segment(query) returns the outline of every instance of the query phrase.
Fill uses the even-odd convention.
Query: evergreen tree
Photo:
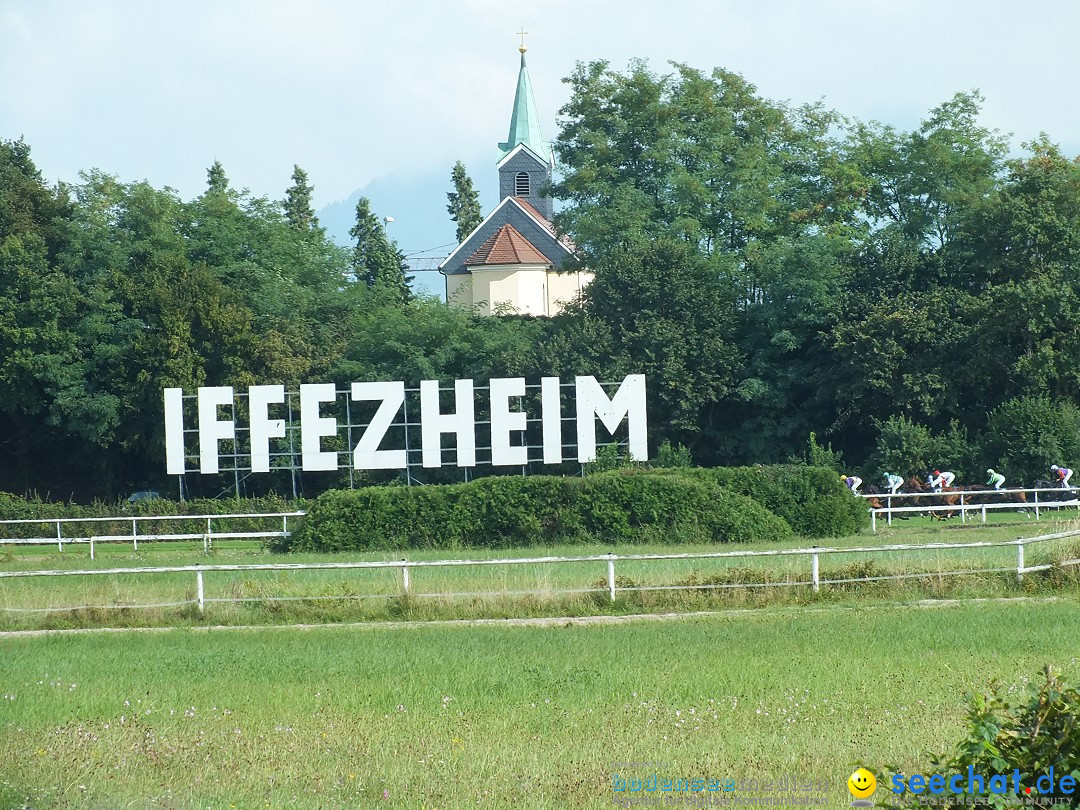
[[[215,160],[213,164],[207,171],[207,180],[208,192],[225,194],[228,190],[229,182],[222,165],[219,160]]]
[[[456,236],[458,243],[462,242],[482,221],[481,209],[478,194],[462,162],[458,160],[452,168],[451,179],[455,190],[447,193],[448,202],[447,210],[457,227]]]
[[[351,263],[353,272],[356,278],[366,283],[368,287],[388,290],[397,299],[403,302],[412,298],[410,284],[413,279],[408,273],[408,265],[405,256],[388,237],[384,227],[370,208],[370,201],[362,196],[357,202],[355,223],[349,233],[356,240]]]
[[[287,191],[284,209],[287,220],[296,230],[308,231],[318,228],[318,221],[314,213],[311,202],[313,189],[309,183],[307,173],[294,163],[294,170],[292,176],[293,184]]]

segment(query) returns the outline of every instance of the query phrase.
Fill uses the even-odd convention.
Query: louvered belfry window
[[[515,179],[515,196],[522,197],[526,197],[530,195],[530,179],[527,172],[517,172]]]

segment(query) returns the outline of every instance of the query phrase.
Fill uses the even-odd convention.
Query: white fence
[[[442,598],[520,595],[603,593],[613,602],[618,592],[717,590],[735,588],[781,587],[810,587],[815,594],[825,585],[941,577],[985,573],[1014,573],[1019,584],[1026,574],[1050,569],[1052,565],[1025,566],[1025,547],[1063,538],[1080,537],[1079,529],[1011,541],[856,547],[825,547],[764,551],[738,551],[707,553],[626,555],[609,554],[577,557],[510,558],[483,560],[389,561],[324,563],[230,564],[72,570],[0,571],[0,580],[8,578],[177,574],[195,574],[196,595],[194,599],[155,605],[122,605],[126,608],[166,607],[196,604],[201,614],[209,603],[267,602],[365,599],[406,595],[417,598]],[[401,573],[400,590],[395,593],[350,594],[310,596],[205,597],[205,577],[221,572],[330,570],[399,569]],[[617,587],[616,563],[667,560],[691,560],[748,559],[766,557],[809,557],[812,575],[807,580],[766,582],[734,582],[692,585],[662,585]],[[484,592],[419,592],[414,588],[413,573],[430,569],[472,566],[538,565],[566,564],[603,565],[606,569],[606,587]],[[821,578],[820,557],[836,554],[900,553],[955,550],[981,550],[1015,546],[1016,566],[970,568],[835,579]],[[81,606],[34,608],[0,607],[7,612],[47,612],[111,606]],[[1080,564],[1080,559],[1067,559],[1057,564],[1064,567]]]
[[[905,516],[909,514],[959,513],[962,522],[967,522],[969,512],[980,513],[982,522],[986,522],[987,511],[1002,510],[1033,512],[1036,520],[1040,519],[1041,512],[1063,508],[1080,508],[1077,489],[1064,490],[1059,488],[1046,488],[983,490],[949,490],[940,493],[930,492],[901,492],[894,495],[883,493],[858,495],[864,499],[875,499],[885,506],[870,509],[872,531],[877,532],[877,519],[884,516],[891,527],[894,515]],[[894,501],[903,503],[905,499],[922,499],[928,503],[913,506],[893,505]],[[1027,500],[1006,500],[1002,502],[988,502],[981,500],[988,497],[1003,498],[1017,498],[1022,492]],[[1067,495],[1066,499],[1058,500],[1044,497],[1040,502],[1039,493],[1051,493],[1058,496]],[[956,498],[954,504],[943,503],[946,497]]]
[[[63,552],[65,544],[89,544],[91,560],[95,558],[95,545],[104,542],[131,542],[134,550],[138,550],[138,541],[203,541],[204,552],[209,553],[214,540],[252,538],[284,538],[290,535],[288,518],[304,516],[304,511],[271,513],[236,513],[209,515],[174,515],[0,520],[0,532],[6,526],[44,526],[55,527],[55,533],[48,537],[0,538],[0,545],[55,545]],[[205,521],[205,531],[164,533],[139,532],[140,524],[170,521]],[[225,531],[221,528],[222,522],[233,524],[267,518],[281,518],[281,530]],[[122,525],[125,529],[130,523],[131,533],[85,533],[90,530],[104,528],[105,524]],[[86,526],[82,534],[72,534],[70,529]],[[64,535],[65,526],[70,532]],[[216,529],[213,525],[215,521],[219,524]]]

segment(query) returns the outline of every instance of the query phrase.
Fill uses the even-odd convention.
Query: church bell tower
[[[553,157],[549,146],[543,139],[525,56],[526,48],[523,40],[519,48],[521,60],[509,131],[506,141],[499,144],[501,157],[497,165],[499,173],[500,198],[513,197],[523,200],[539,212],[549,222],[553,215],[553,201],[548,192],[552,180]]]

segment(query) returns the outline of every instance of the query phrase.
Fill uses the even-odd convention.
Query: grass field
[[[823,579],[917,572],[941,573],[959,569],[1002,568],[1004,572],[957,577],[938,576],[894,582],[825,587],[816,596],[808,586],[685,591],[621,592],[614,605],[607,600],[605,562],[412,569],[412,596],[403,599],[401,568],[359,570],[210,572],[204,576],[207,613],[201,616],[193,604],[197,585],[193,573],[0,579],[0,630],[90,626],[241,624],[631,613],[784,604],[818,604],[869,598],[892,600],[1055,593],[1076,588],[1080,567],[1026,577],[1022,587],[1016,583],[1016,547],[994,549],[822,554],[821,571]],[[711,546],[566,546],[517,550],[458,549],[361,554],[270,554],[254,541],[221,542],[210,556],[203,555],[201,543],[141,543],[136,554],[128,544],[101,545],[93,562],[85,545],[9,549],[0,569],[106,569],[151,566],[395,560],[480,559],[551,556],[591,556],[613,551],[622,554],[764,550],[807,547],[816,544],[845,547],[903,544],[995,542],[1078,528],[1080,521],[1045,519],[1039,522],[1014,515],[995,515],[987,526],[909,519],[877,533],[825,541],[792,540],[781,543]],[[806,556],[710,560],[619,561],[616,569],[619,588],[699,583],[809,581],[811,560]],[[1029,566],[1080,555],[1080,540],[1074,538],[1028,547],[1025,562]],[[556,589],[591,589],[593,593],[555,594]]]
[[[1076,599],[1001,601],[936,608],[827,606],[816,609],[776,608],[712,618],[597,626],[515,627],[472,626],[291,628],[146,631],[0,638],[0,806],[46,808],[193,807],[430,808],[583,808],[612,806],[613,776],[776,779],[784,775],[826,781],[830,807],[850,802],[843,784],[856,761],[927,770],[926,750],[946,750],[962,734],[965,690],[985,688],[991,679],[1017,685],[1051,662],[1076,679],[1080,642]],[[625,768],[620,762],[662,762],[651,768]]]

